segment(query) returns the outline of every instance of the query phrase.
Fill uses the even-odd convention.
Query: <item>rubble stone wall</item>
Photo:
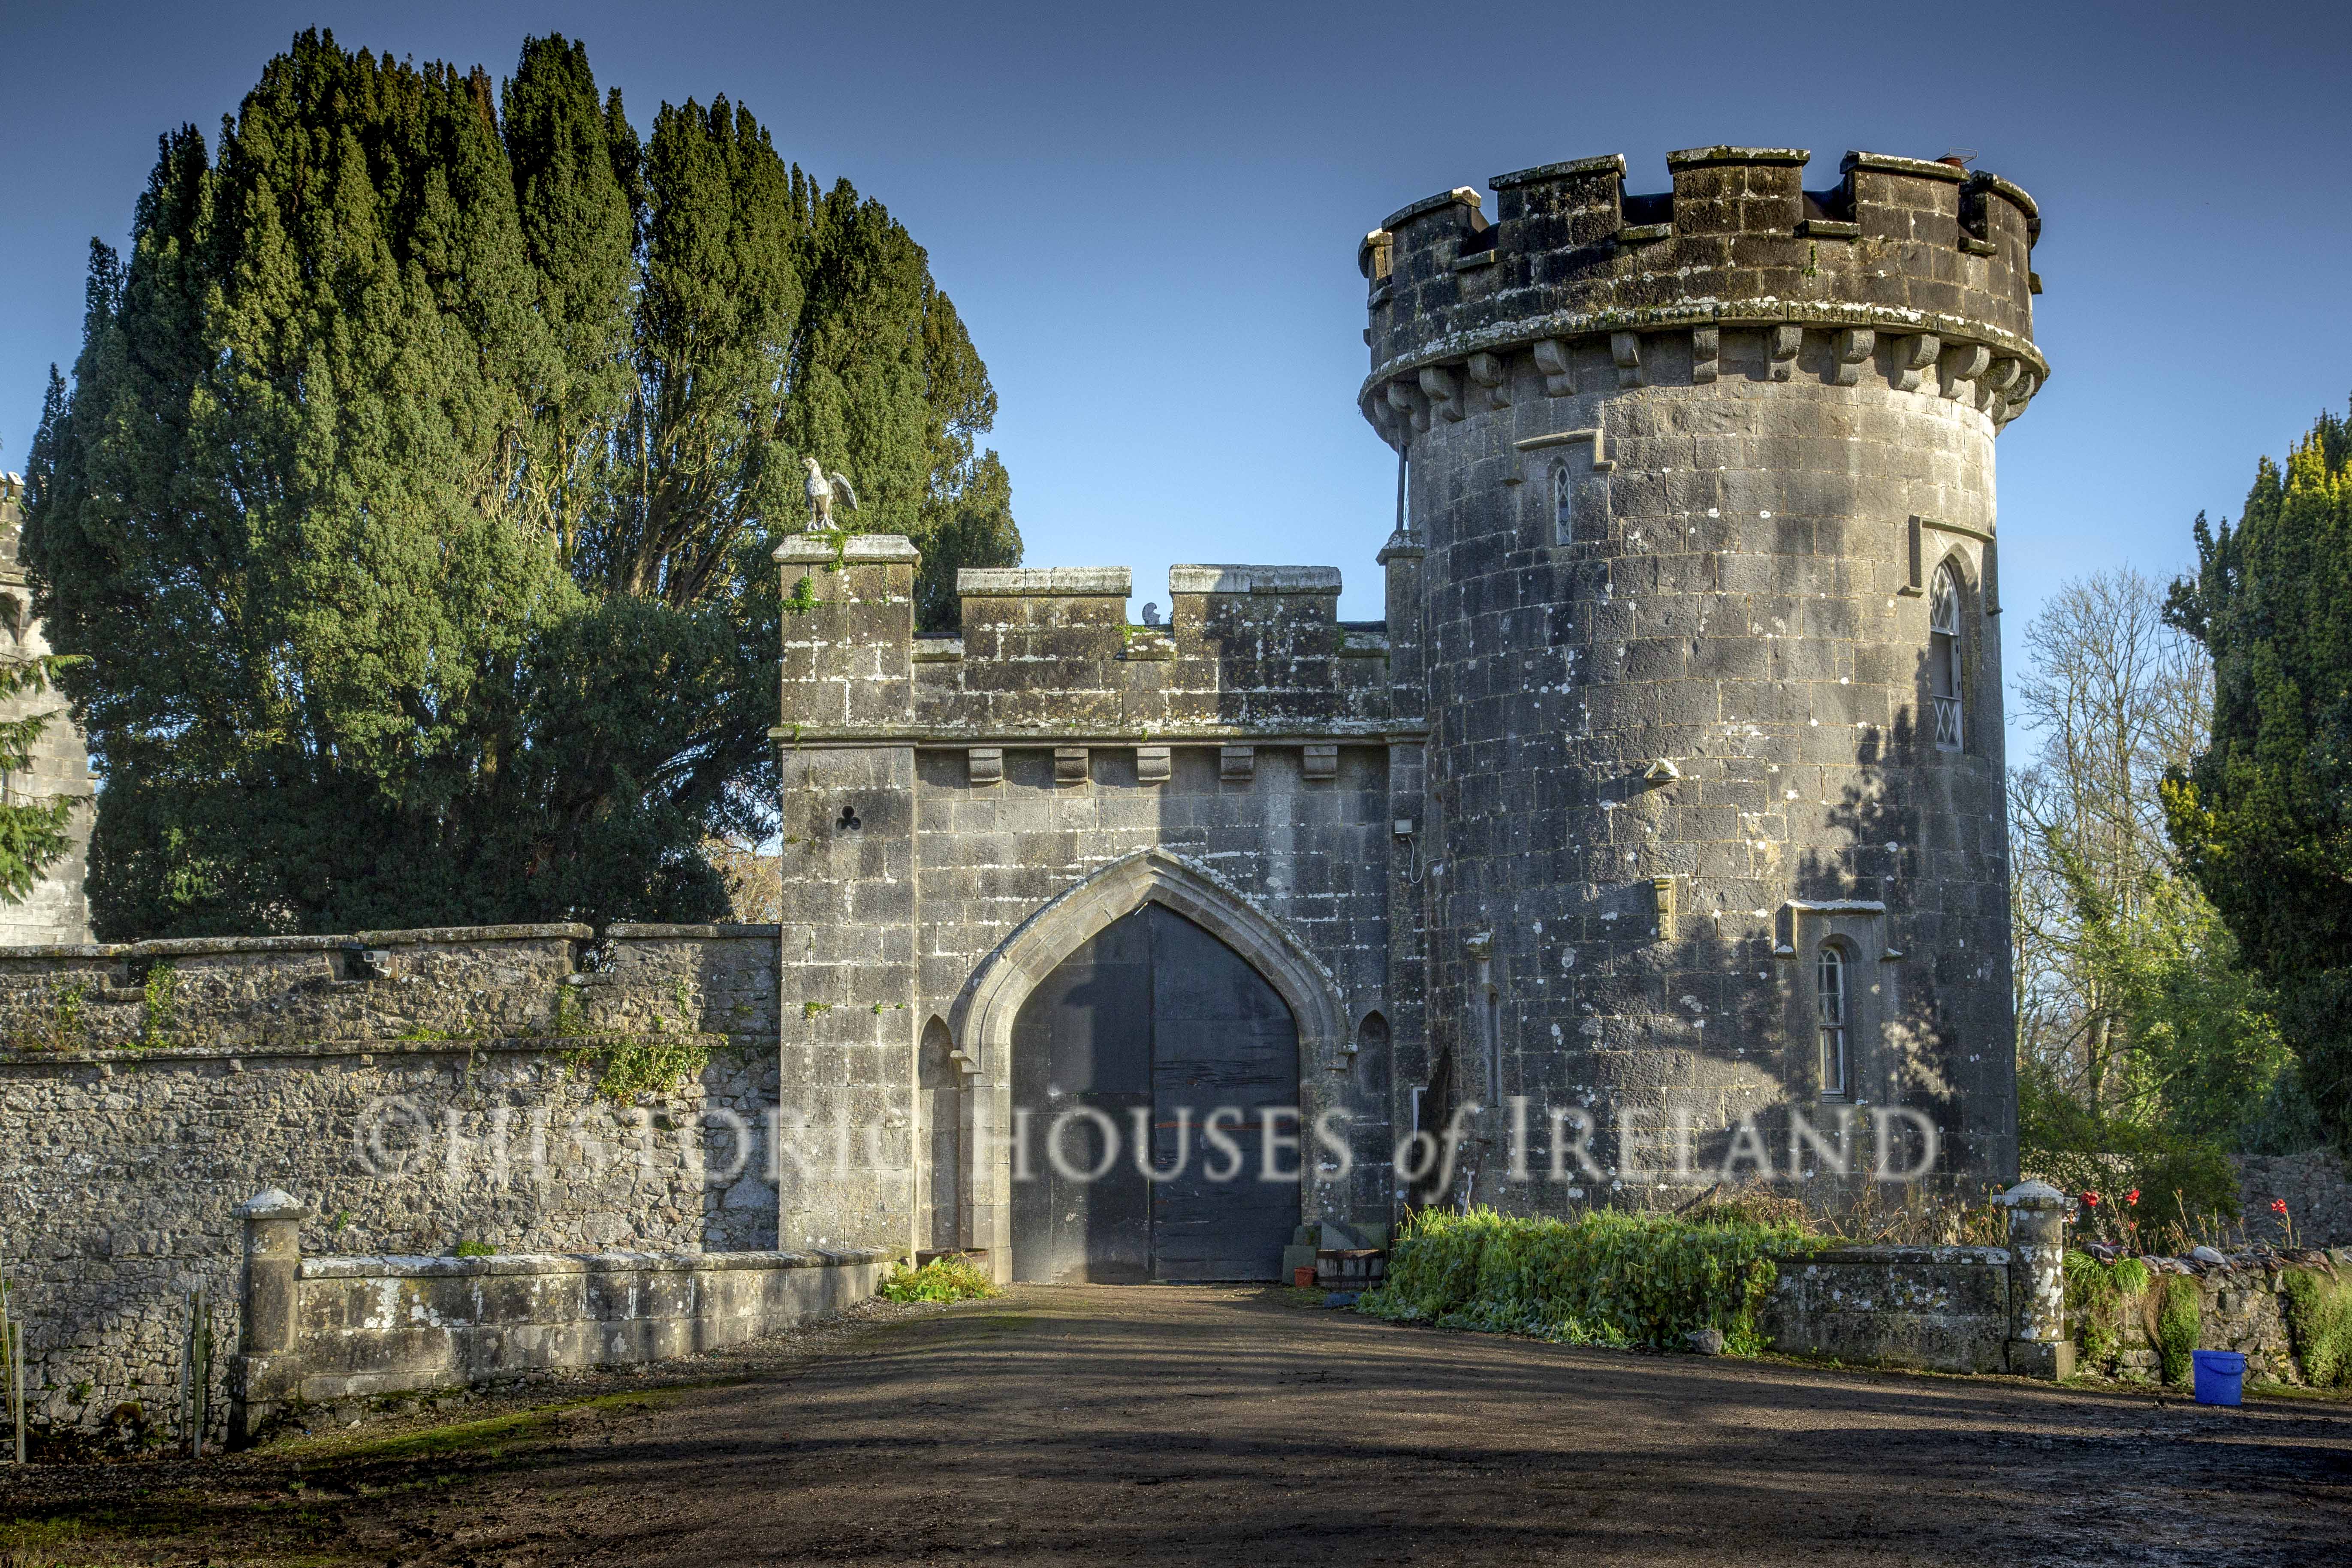
[[[2011,1332],[2009,1250],[1998,1247],[1878,1247],[1839,1248],[1780,1263],[1775,1294],[1760,1318],[1773,1349],[1853,1363],[1961,1373],[2000,1372],[2006,1369],[2006,1343]]]
[[[774,927],[615,927],[600,942],[587,927],[557,926],[0,950],[1,1265],[27,1328],[28,1415],[41,1432],[96,1431],[129,1404],[118,1428],[173,1419],[193,1287],[205,1287],[213,1310],[215,1379],[236,1342],[240,1231],[233,1205],[269,1185],[292,1191],[317,1213],[301,1237],[308,1252],[434,1254],[470,1240],[507,1252],[730,1251],[775,1246],[776,1202],[769,1150],[777,1072]]]
[[[2200,1270],[2177,1260],[2158,1260],[2151,1288],[2122,1298],[2115,1316],[2113,1343],[2095,1355],[2082,1318],[2071,1323],[2078,1342],[2084,1345],[2083,1371],[2137,1383],[2164,1382],[2159,1316],[2165,1276],[2188,1277],[2198,1292],[2199,1325],[2195,1349],[2237,1352],[2246,1356],[2245,1381],[2301,1384],[2308,1381],[2294,1345],[2283,1282],[2284,1273],[2276,1258],[2240,1258]],[[2317,1267],[2338,1272],[2352,1267],[2352,1251],[2336,1247],[2325,1254],[2300,1251],[2298,1267]]]
[[[2332,1151],[2320,1150],[2290,1156],[2250,1156],[2238,1158],[2243,1226],[2250,1239],[2280,1244],[2291,1238],[2301,1246],[2328,1247],[2352,1246],[2352,1184],[2342,1159]],[[2273,1202],[2284,1202],[2288,1212],[2283,1219],[2273,1207]]]

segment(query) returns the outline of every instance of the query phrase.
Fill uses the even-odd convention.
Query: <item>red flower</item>
[[[2082,1200],[2086,1205],[2095,1206],[2098,1204],[2099,1198],[2096,1191],[2086,1191],[2081,1194]]]
[[[2135,1188],[2129,1191],[2126,1195],[2126,1201],[2128,1205],[2136,1206],[2139,1194],[2138,1189]]]
[[[2287,1206],[2283,1199],[2274,1199],[2271,1206],[2274,1212],[2284,1215],[2287,1214]]]

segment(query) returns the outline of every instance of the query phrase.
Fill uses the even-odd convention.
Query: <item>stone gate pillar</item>
[[[2010,1293],[2011,1327],[2007,1347],[2008,1366],[2013,1373],[2061,1380],[2074,1372],[2074,1348],[2064,1322],[2063,1264],[2068,1199],[2054,1188],[2039,1181],[2027,1181],[2011,1189],[2001,1200],[2008,1209],[2007,1234],[2011,1256]]]
[[[244,1225],[243,1258],[239,1346],[230,1377],[230,1445],[241,1447],[250,1444],[277,1408],[299,1391],[300,1370],[297,1294],[300,1257],[299,1226],[313,1212],[296,1197],[272,1187],[239,1205],[234,1212]]]

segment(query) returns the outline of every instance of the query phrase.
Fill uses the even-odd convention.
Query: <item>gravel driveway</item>
[[[2225,1413],[2157,1395],[2054,1389],[2015,1380],[1905,1376],[1753,1362],[1636,1355],[1381,1325],[1257,1288],[1020,1288],[1001,1300],[875,1316],[769,1360],[736,1357],[738,1382],[655,1391],[436,1437],[346,1439],[196,1466],[117,1465],[110,1503],[100,1479],[46,1466],[49,1495],[0,1489],[0,1505],[19,1518],[19,1562],[333,1562],[459,1564],[1003,1563],[2294,1563],[2352,1561],[2352,1404],[2273,1399]],[[118,1493],[135,1474],[199,1481],[167,1510],[153,1489],[142,1517]]]

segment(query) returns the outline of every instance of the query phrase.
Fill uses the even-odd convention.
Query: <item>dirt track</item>
[[[800,1361],[748,1368],[750,1379],[533,1418],[496,1443],[258,1455],[211,1466],[199,1490],[131,1507],[55,1468],[48,1497],[0,1489],[0,1516],[60,1521],[21,1536],[25,1563],[303,1560],[448,1564],[1072,1563],[1132,1559],[1180,1563],[2073,1563],[2320,1564],[2352,1553],[2352,1405],[2270,1400],[2224,1413],[2154,1396],[1569,1349],[1486,1336],[1399,1329],[1293,1304],[1282,1292],[1202,1288],[1063,1288],[854,1327]],[[104,1502],[112,1524],[84,1534],[70,1522]],[[161,1481],[163,1466],[113,1467]]]

